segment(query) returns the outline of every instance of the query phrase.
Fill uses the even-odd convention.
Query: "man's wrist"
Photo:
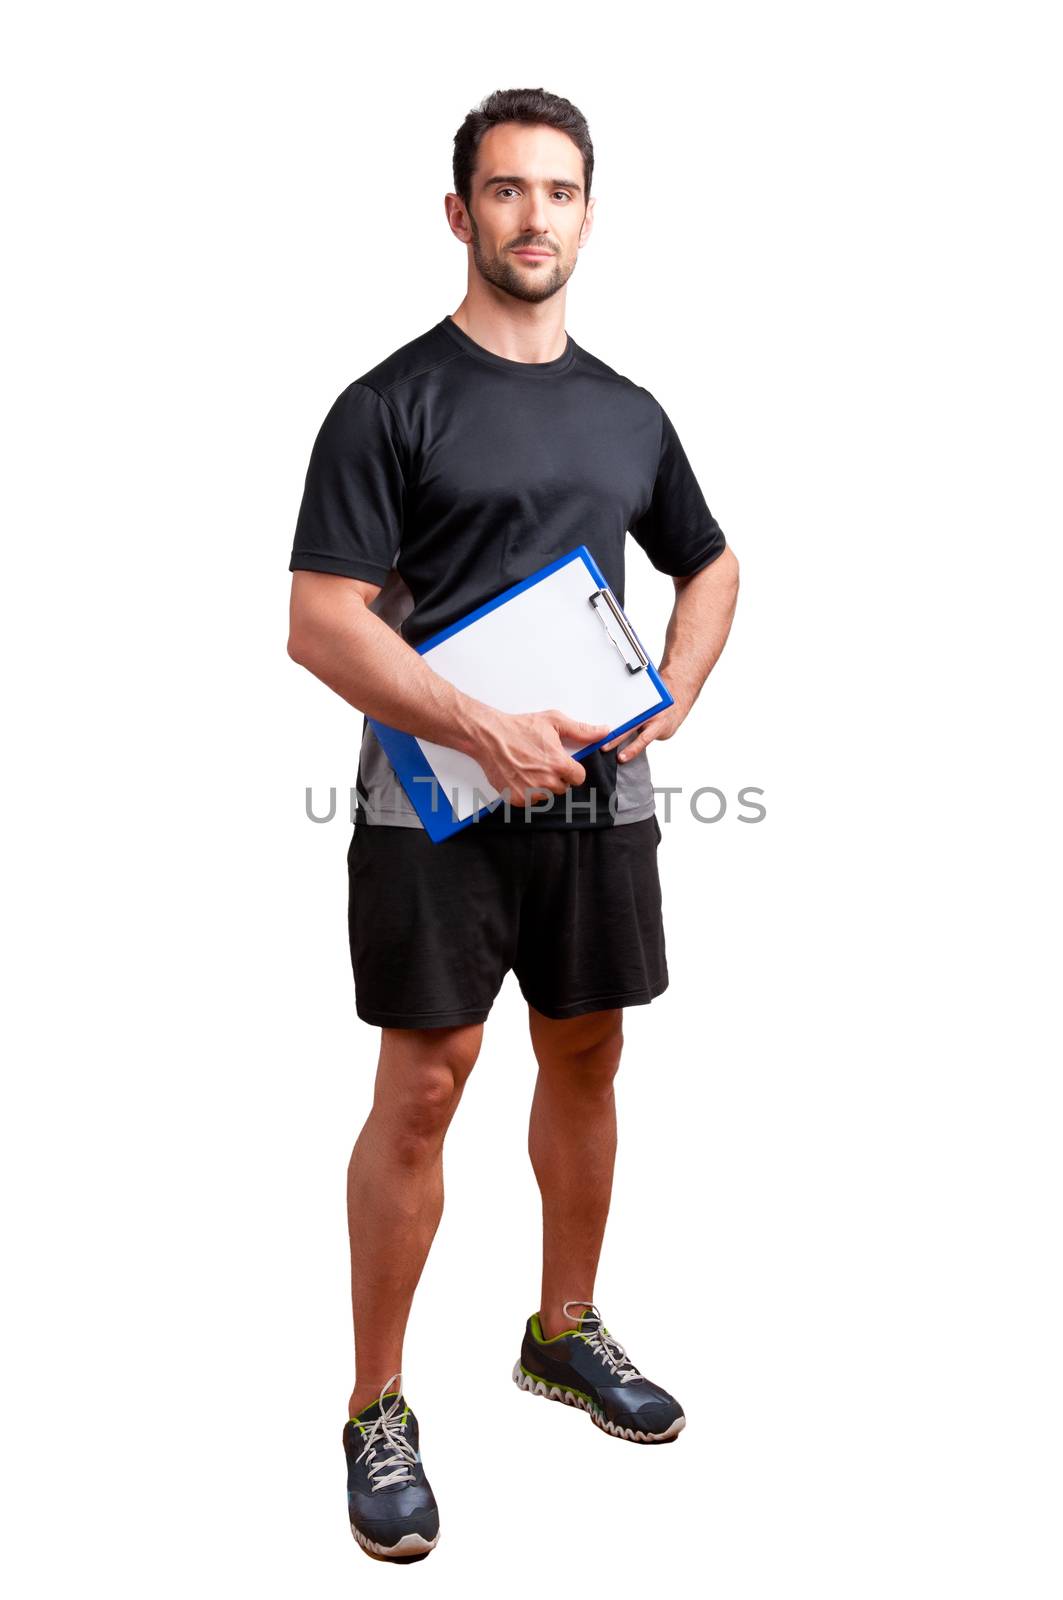
[[[465,754],[475,757],[491,739],[497,729],[501,714],[497,709],[462,694],[458,706],[458,735],[453,747]]]
[[[689,711],[697,697],[701,686],[672,666],[662,663],[658,673],[677,704],[684,714]]]

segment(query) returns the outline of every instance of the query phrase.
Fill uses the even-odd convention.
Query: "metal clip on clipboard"
[[[630,673],[634,674],[644,669],[648,662],[648,657],[641,648],[613,594],[606,586],[593,592],[589,597],[589,602],[597,613],[607,634],[615,645]],[[609,626],[610,613],[620,630],[624,644]]]

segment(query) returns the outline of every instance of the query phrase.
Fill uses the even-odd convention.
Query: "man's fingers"
[[[578,739],[581,744],[587,744],[599,739],[609,732],[609,723],[594,724],[571,718],[561,713],[554,713],[555,726],[560,737],[564,739]]]
[[[625,762],[641,752],[653,738],[653,734],[645,731],[641,733],[620,751],[618,757],[618,762]]]

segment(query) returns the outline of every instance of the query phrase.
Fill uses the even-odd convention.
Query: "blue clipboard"
[[[425,656],[452,637],[575,562],[583,562],[588,582],[587,597],[621,658],[617,670],[625,669],[628,674],[642,674],[656,692],[656,702],[611,729],[602,738],[572,753],[577,760],[675,703],[586,545],[581,545],[522,580],[414,648]],[[441,784],[417,737],[371,718],[366,718],[432,841],[438,843],[475,822],[478,816],[506,803],[503,795],[487,802],[467,815],[458,815],[452,802],[457,794]],[[486,694],[475,696],[492,704]],[[556,699],[543,704],[561,704]],[[600,722],[605,718],[583,718]]]

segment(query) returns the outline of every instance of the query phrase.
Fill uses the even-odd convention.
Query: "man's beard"
[[[485,280],[515,298],[528,302],[541,302],[559,291],[571,276],[575,260],[566,272],[559,258],[555,256],[550,264],[531,273],[522,273],[517,263],[510,259],[510,251],[504,250],[496,256],[488,257],[481,251],[478,229],[470,214],[473,256],[477,269]]]

